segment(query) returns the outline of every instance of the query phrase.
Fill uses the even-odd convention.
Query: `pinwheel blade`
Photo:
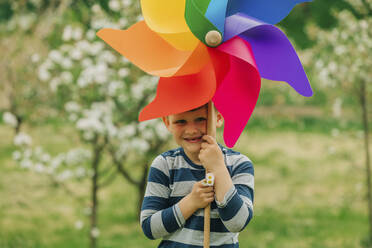
[[[160,78],[157,90],[157,94],[154,100],[142,110],[139,116],[139,121],[144,121],[170,115],[187,111],[205,104],[211,100],[216,90],[216,80],[213,66],[210,62],[199,73],[190,75],[168,78]]]
[[[284,33],[278,28],[274,26],[260,22],[252,18],[242,14],[237,14],[226,18],[226,24],[225,40],[238,35],[248,42],[251,45],[253,52],[261,77],[271,80],[278,81],[285,81],[295,90],[300,94],[304,96],[309,97],[313,95],[313,92],[300,60],[294,48]]]
[[[306,2],[310,2],[313,0],[230,0],[228,5],[227,16],[230,16],[240,12],[266,23],[273,24],[273,25],[278,23],[288,15],[294,7],[296,5],[300,3]]]
[[[229,147],[233,147],[244,129],[256,105],[261,87],[261,82],[260,78],[249,43],[238,37],[237,37],[216,48],[230,55],[230,70],[216,91],[213,100],[217,109],[223,116],[225,121],[224,130],[224,138],[225,144]]]
[[[210,0],[201,0],[203,1],[195,0],[186,0],[185,13],[185,17],[184,15],[185,20],[191,31],[199,40],[205,44],[207,44],[206,40],[205,40],[207,32],[214,30],[218,30],[218,28],[211,23],[205,15],[206,11],[207,11]],[[221,35],[223,30],[219,30]]]
[[[229,0],[211,0],[209,4],[208,8],[205,14],[206,17],[223,35],[224,31],[225,19],[228,1]]]
[[[176,75],[185,75],[199,72],[205,65],[209,59],[207,50],[205,46],[199,42],[195,50],[191,51],[181,51],[175,48],[151,30],[148,27],[144,21],[142,21],[134,25],[127,30],[102,29],[96,34],[117,51],[141,69],[146,72],[155,76],[168,77]]]
[[[158,33],[161,37],[167,41],[175,47],[180,50],[193,50],[197,45],[198,41],[191,32],[187,25],[184,17],[185,9],[185,0],[141,0],[142,13],[147,24],[153,31]]]

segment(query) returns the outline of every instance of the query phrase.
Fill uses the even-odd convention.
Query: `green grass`
[[[333,137],[322,129],[311,132],[295,132],[285,129],[261,128],[253,128],[247,130],[237,144],[236,149],[249,156],[255,164],[255,215],[252,221],[240,236],[240,247],[261,248],[279,248],[283,247],[308,248],[351,248],[362,247],[361,243],[366,237],[368,228],[366,206],[364,195],[363,142],[353,131],[343,131],[339,136]],[[87,205],[76,200],[59,187],[51,187],[47,177],[18,168],[11,159],[11,155],[15,148],[11,143],[13,134],[11,129],[0,125],[0,248],[42,248],[46,247],[61,248],[88,247],[89,216],[83,213]],[[145,238],[136,219],[136,190],[118,176],[114,183],[100,192],[99,219],[100,236],[99,241],[99,248],[123,247],[128,248],[156,247],[160,240],[152,241]],[[70,127],[53,125],[39,126],[35,129],[30,130],[36,145],[41,145],[51,152],[65,151],[78,141]],[[87,181],[80,184],[72,183],[67,186],[88,199],[89,185]],[[79,230],[75,228],[75,222],[81,220],[85,225]]]

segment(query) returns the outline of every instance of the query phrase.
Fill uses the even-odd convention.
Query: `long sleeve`
[[[145,235],[150,239],[158,239],[170,234],[182,227],[186,223],[179,207],[178,203],[172,206],[169,205],[170,189],[170,185],[169,172],[167,166],[166,161],[162,156],[158,156],[153,162],[150,168],[144,199],[142,205],[140,222],[141,220],[141,226]]]
[[[239,232],[243,230],[251,220],[253,216],[253,208],[254,186],[254,170],[253,165],[249,159],[241,155],[234,163],[231,167],[231,175],[234,186],[231,187],[229,191],[225,195],[224,200],[221,202],[216,201],[220,217],[223,223],[227,229],[231,232]]]

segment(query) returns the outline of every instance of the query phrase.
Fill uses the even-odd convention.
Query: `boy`
[[[141,212],[141,226],[146,236],[151,239],[163,238],[158,247],[203,247],[204,213],[203,209],[211,202],[211,247],[238,247],[238,233],[244,229],[251,219],[253,214],[253,204],[254,170],[251,161],[243,155],[218,145],[213,137],[206,135],[207,104],[196,109],[186,112],[169,116],[163,118],[164,123],[173,136],[180,148],[168,151],[158,156],[153,162],[150,169],[146,191]],[[205,177],[206,170],[215,176],[214,186],[205,186],[202,182]],[[217,112],[216,126],[221,127],[223,123],[222,115]]]

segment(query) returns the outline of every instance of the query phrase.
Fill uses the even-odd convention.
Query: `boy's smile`
[[[202,107],[195,110],[173,115],[167,117],[163,117],[163,120],[167,128],[172,134],[177,144],[181,146],[184,150],[187,156],[195,163],[200,163],[199,154],[203,140],[202,137],[206,134],[207,124],[207,107]],[[221,120],[222,117],[217,117],[217,127]],[[216,115],[220,115],[219,113]]]

